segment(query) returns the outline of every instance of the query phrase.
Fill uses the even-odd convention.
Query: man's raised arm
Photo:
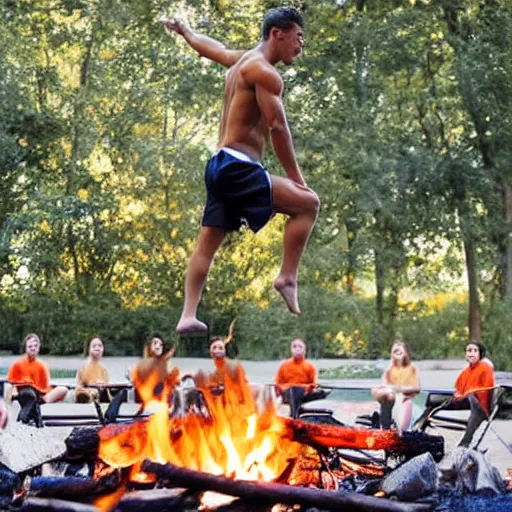
[[[216,40],[207,36],[199,34],[194,31],[181,19],[177,17],[175,18],[160,18],[159,20],[163,25],[167,33],[176,33],[183,36],[187,43],[202,56],[214,61],[228,68],[235,64],[245,52],[244,50],[231,50],[226,48],[223,44]]]

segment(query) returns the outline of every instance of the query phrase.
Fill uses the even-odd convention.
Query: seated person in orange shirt
[[[37,413],[39,402],[48,403],[57,402],[64,399],[68,391],[66,387],[62,386],[52,387],[50,384],[50,373],[47,365],[43,362],[37,359],[40,348],[40,338],[35,334],[30,334],[25,337],[24,344],[26,356],[15,361],[9,369],[8,374],[8,380],[15,386],[13,396],[17,396],[22,406],[18,420],[28,422],[35,406],[36,422],[40,427],[40,413]]]
[[[317,381],[317,372],[315,367],[305,359],[306,349],[306,343],[300,338],[296,338],[290,344],[292,358],[281,363],[275,378],[277,392],[283,396],[283,402],[290,404],[290,413],[292,418],[297,418],[301,404],[307,402],[318,399],[325,398],[328,394],[323,390],[315,390],[318,386]]]
[[[88,403],[96,401],[111,402],[111,397],[109,391],[98,387],[87,387],[92,385],[97,386],[104,384],[108,384],[109,380],[108,373],[106,369],[101,362],[104,351],[104,345],[102,340],[98,337],[94,337],[89,343],[88,352],[88,358],[85,364],[78,370],[77,377],[77,386],[75,392],[75,401],[78,403]]]
[[[380,424],[382,428],[387,429],[391,428],[392,410],[399,395],[400,414],[400,418],[397,422],[398,429],[403,432],[409,428],[412,414],[412,399],[420,390],[420,384],[419,375],[417,369],[411,362],[411,357],[409,347],[403,340],[399,339],[392,345],[390,364],[383,375],[381,385],[371,390],[372,397],[379,402],[381,407],[380,416]]]
[[[465,352],[468,365],[459,375],[455,383],[455,391],[452,399],[446,408],[451,409],[471,409],[470,415],[465,433],[458,446],[469,446],[475,432],[484,419],[489,416],[492,389],[495,385],[494,373],[492,367],[484,360],[486,353],[484,345],[478,342],[471,341],[466,346]],[[471,392],[479,389],[483,390]]]

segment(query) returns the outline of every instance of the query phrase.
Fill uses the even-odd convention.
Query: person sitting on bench
[[[77,384],[75,392],[75,402],[80,403],[90,403],[95,401],[106,402],[111,402],[111,397],[109,390],[105,388],[101,389],[101,385],[109,384],[109,379],[108,372],[101,362],[104,351],[104,344],[100,337],[95,337],[90,340],[88,347],[88,357],[84,365],[77,371]]]
[[[292,357],[280,364],[275,379],[277,392],[281,394],[283,398],[283,402],[290,405],[290,414],[292,418],[297,418],[301,404],[315,400],[325,398],[328,393],[324,390],[318,390],[317,375],[316,368],[305,358],[306,352],[306,345],[302,338],[296,338],[291,343],[290,348]]]
[[[371,390],[372,397],[379,402],[381,407],[380,414],[380,426],[384,429],[390,429],[392,420],[392,409],[398,399],[400,408],[399,417],[397,428],[402,432],[408,429],[410,425],[412,413],[412,399],[420,390],[420,383],[418,370],[411,362],[411,357],[409,348],[406,342],[402,339],[398,339],[392,346],[390,364],[383,375],[381,385]]]
[[[13,396],[16,396],[22,407],[17,420],[27,423],[33,418],[38,426],[42,426],[42,422],[39,407],[40,402],[45,403],[51,403],[61,401],[65,398],[68,390],[65,386],[52,387],[50,384],[50,373],[47,365],[37,358],[40,348],[40,339],[38,335],[31,333],[26,336],[24,342],[25,356],[15,361],[8,370],[8,379],[14,386],[14,391]]]
[[[471,341],[466,345],[465,352],[466,360],[469,364],[459,375],[455,383],[455,391],[451,401],[447,404],[446,409],[454,410],[465,409],[470,409],[470,415],[465,433],[458,446],[469,447],[474,434],[480,425],[489,415],[492,389],[495,385],[494,373],[492,367],[484,360],[486,353],[485,346],[479,342]]]

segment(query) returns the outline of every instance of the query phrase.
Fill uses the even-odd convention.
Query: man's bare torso
[[[223,147],[227,146],[240,151],[261,162],[268,133],[268,129],[262,118],[256,97],[255,85],[247,82],[242,75],[241,70],[244,66],[264,58],[257,49],[246,52],[227,72],[224,91],[223,104],[220,127],[219,146]]]

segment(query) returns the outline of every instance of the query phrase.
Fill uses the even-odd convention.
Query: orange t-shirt
[[[494,373],[491,367],[483,361],[479,361],[475,366],[469,366],[462,371],[455,382],[455,389],[458,394],[464,395],[474,389],[493,387],[495,386]],[[483,391],[479,392],[476,392],[475,395],[481,405],[488,415],[489,414],[490,406],[490,391]]]
[[[283,361],[279,367],[275,380],[277,385],[282,389],[286,389],[294,385],[312,385],[316,384],[317,375],[316,368],[310,363],[304,359],[297,361],[293,358]]]
[[[8,374],[8,379],[11,383],[20,385],[27,384],[32,386],[42,393],[46,393],[51,390],[50,381],[50,373],[46,364],[38,359],[31,360],[26,356],[15,361],[9,369]]]

